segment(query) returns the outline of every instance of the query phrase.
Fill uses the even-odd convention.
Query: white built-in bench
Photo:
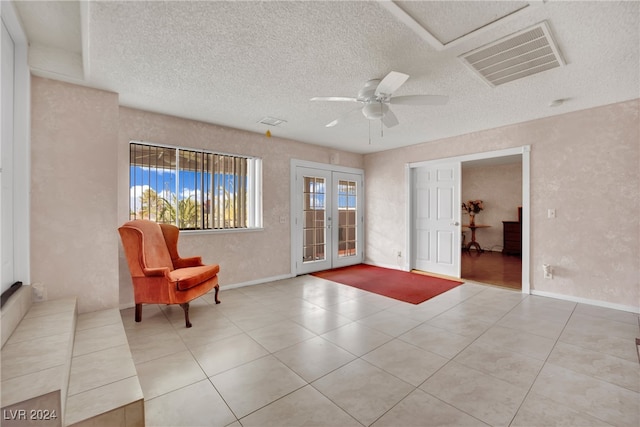
[[[71,298],[32,303],[30,287],[22,286],[9,300],[2,309],[1,393],[2,425],[7,427],[28,425],[51,426],[78,426],[101,425],[144,426],[144,400],[118,308],[77,315],[77,299]]]

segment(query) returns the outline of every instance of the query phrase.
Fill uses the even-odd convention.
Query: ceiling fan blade
[[[383,124],[388,128],[396,126],[400,123],[399,122],[397,118],[393,112],[389,109],[384,115],[382,119]]]
[[[309,100],[312,101],[330,101],[349,102],[360,102],[357,98],[349,97],[343,97],[334,96],[330,97],[314,97]]]
[[[449,98],[448,96],[440,95],[408,95],[406,96],[402,96],[394,97],[389,100],[390,104],[403,105],[443,105],[447,103]]]
[[[339,124],[355,113],[361,111],[362,109],[363,108],[359,107],[349,111],[331,122],[324,126],[327,127],[333,127]]]
[[[392,71],[384,77],[377,87],[375,91],[375,97],[387,97],[394,93],[398,88],[404,84],[409,77],[409,75],[398,72]]]

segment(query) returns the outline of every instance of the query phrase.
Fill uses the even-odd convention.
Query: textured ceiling
[[[313,1],[167,2],[154,1],[26,2],[15,2],[30,42],[29,62],[35,74],[117,92],[122,105],[262,133],[269,129],[274,136],[364,153],[405,146],[640,97],[640,2],[566,2],[562,1],[498,2]],[[548,24],[567,65],[492,88],[467,68],[458,56],[543,21]],[[391,106],[400,124],[382,131],[380,121],[370,121],[358,112],[331,129],[324,126],[354,108],[352,103],[309,102],[313,96],[355,96],[366,80],[383,78],[391,70],[411,75],[394,95],[429,94],[450,96],[445,106]],[[258,122],[266,115],[286,121],[275,128]],[[567,99],[561,106],[549,107],[551,100]]]
[[[429,32],[441,43],[445,45],[459,39],[492,23],[528,6],[529,2],[519,1],[501,1],[497,2],[469,1],[396,1],[395,4],[401,9],[407,13]]]

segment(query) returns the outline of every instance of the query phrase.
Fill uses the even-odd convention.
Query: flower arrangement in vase
[[[475,215],[482,211],[484,208],[482,200],[470,200],[465,203],[462,203],[462,209],[467,211],[470,216],[470,221],[469,226],[475,226]]]

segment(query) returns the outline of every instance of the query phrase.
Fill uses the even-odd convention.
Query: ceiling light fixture
[[[386,114],[389,109],[388,105],[382,102],[373,101],[368,103],[362,108],[362,112],[365,117],[370,120],[378,120],[382,118]]]

